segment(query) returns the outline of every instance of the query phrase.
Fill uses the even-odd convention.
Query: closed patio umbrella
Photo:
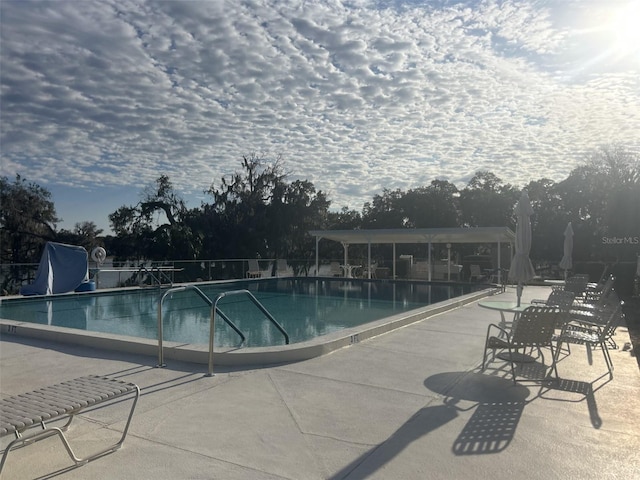
[[[532,208],[530,202],[527,192],[523,191],[521,197],[514,207],[514,214],[517,220],[515,244],[515,254],[511,264],[508,276],[509,280],[517,284],[517,305],[520,306],[523,287],[524,283],[528,282],[535,274],[533,266],[529,257],[531,246],[531,237],[532,239],[530,216],[534,213]]]
[[[572,267],[572,261],[573,239],[573,234],[572,225],[570,221],[565,229],[564,236],[564,245],[563,256],[559,264],[559,267],[564,270],[564,278],[566,281],[568,272]]]

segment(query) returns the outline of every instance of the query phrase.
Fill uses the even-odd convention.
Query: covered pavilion
[[[319,272],[319,241],[323,239],[339,242],[344,246],[344,264],[348,265],[348,247],[352,244],[368,244],[367,270],[369,279],[371,277],[371,244],[391,244],[393,248],[393,278],[396,278],[396,244],[428,244],[428,264],[432,266],[431,249],[431,244],[451,244],[455,243],[476,244],[497,244],[498,260],[498,280],[501,281],[501,244],[513,244],[515,240],[515,234],[509,227],[468,227],[466,228],[427,228],[405,229],[366,229],[344,230],[313,230],[308,233],[316,239],[316,255],[315,262],[316,272]],[[427,278],[431,281],[431,267]]]

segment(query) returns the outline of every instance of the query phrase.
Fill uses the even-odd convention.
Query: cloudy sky
[[[71,229],[77,221],[91,220],[106,230],[109,213],[139,200],[140,191],[166,173],[191,208],[211,199],[201,192],[240,168],[241,156],[256,153],[271,159],[281,155],[290,180],[307,179],[327,193],[335,210],[345,206],[358,210],[385,188],[405,190],[429,184],[433,179],[446,179],[461,187],[479,170],[488,170],[517,187],[544,177],[559,181],[601,145],[616,143],[640,147],[640,0],[436,0],[430,1],[194,0],[190,1],[98,0],[4,0],[0,1],[1,174],[12,179],[17,173],[51,191],[63,227]]]

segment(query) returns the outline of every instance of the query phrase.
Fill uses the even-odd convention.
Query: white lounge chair
[[[277,259],[276,268],[276,276],[278,277],[293,276],[294,274],[292,267],[288,265],[288,262],[284,259]]]
[[[249,259],[248,262],[248,270],[246,273],[247,278],[261,278],[262,276],[262,272],[256,259]]]
[[[124,443],[140,393],[139,387],[135,384],[100,376],[86,376],[19,395],[3,398],[0,402],[0,437],[12,434],[17,437],[6,446],[0,465],[1,473],[9,453],[14,447],[33,444],[38,440],[56,435],[61,439],[70,458],[77,464],[82,464],[106,454],[118,450]],[[76,457],[64,433],[68,428],[75,416],[90,408],[94,408],[98,405],[125,396],[132,396],[133,402],[120,439],[114,444],[84,458]],[[66,420],[65,424],[59,427],[50,424],[62,420]]]

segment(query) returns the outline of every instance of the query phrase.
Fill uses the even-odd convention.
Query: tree
[[[607,239],[622,239],[640,236],[638,229],[640,224],[640,156],[621,145],[603,146],[591,155],[584,164],[574,169],[565,180],[558,184],[558,191],[563,201],[564,210],[568,212],[576,234],[574,252],[579,259],[610,259],[629,257],[637,250],[638,245],[622,240],[620,244],[607,243]]]
[[[12,264],[10,274],[3,279],[2,289],[8,291],[15,291],[22,281],[27,279],[28,271],[22,268],[19,264],[39,262],[45,243],[56,239],[55,227],[59,220],[56,215],[55,208],[49,191],[17,175],[15,180],[12,184],[7,177],[0,177],[0,261],[4,264]]]
[[[253,258],[257,256],[268,258],[277,250],[272,232],[279,229],[270,225],[272,221],[278,222],[285,219],[275,219],[268,216],[268,207],[274,200],[281,203],[286,187],[284,180],[286,176],[278,159],[270,165],[265,158],[253,154],[243,157],[241,162],[242,170],[233,174],[230,178],[222,178],[219,188],[212,187],[206,192],[213,197],[213,205],[208,210],[209,214],[218,217],[209,219],[219,228],[214,233],[213,243],[217,252],[226,258]]]
[[[406,225],[415,228],[426,228],[457,227],[459,224],[458,199],[459,193],[457,188],[449,182],[444,180],[433,180],[429,186],[410,190],[406,193],[399,203],[406,216]]]
[[[168,176],[162,174],[154,183],[143,191],[143,198],[136,206],[122,206],[109,216],[110,225],[119,240],[112,242],[117,257],[131,259],[148,259],[155,260],[178,259],[194,259],[200,255],[202,246],[201,237],[193,232],[188,221],[190,214],[183,199],[176,193]]]
[[[91,221],[84,221],[75,223],[73,231],[63,229],[57,232],[56,238],[58,242],[82,246],[89,252],[97,246],[101,246],[101,242],[98,238],[102,233],[103,229],[98,229],[96,224]]]
[[[535,215],[531,218],[532,226],[532,239],[531,258],[543,259],[556,264],[561,260],[563,254],[564,232],[570,217],[562,207],[562,199],[558,192],[557,184],[552,180],[544,179],[532,181],[525,187],[532,205]]]
[[[317,191],[312,183],[306,180],[296,180],[286,187],[284,195],[284,202],[269,213],[273,219],[282,218],[286,221],[280,224],[280,230],[272,232],[278,244],[275,250],[277,258],[288,257],[310,260],[313,256],[315,251],[314,240],[309,236],[308,231],[319,228],[326,223],[330,202],[322,191]],[[273,221],[272,226],[277,224]]]
[[[382,195],[375,195],[371,203],[367,202],[364,204],[362,214],[362,228],[402,228],[407,227],[408,218],[402,207],[402,200],[405,194],[401,189],[391,190],[384,188]]]
[[[485,171],[479,171],[472,178],[465,189],[460,192],[460,199],[461,221],[463,226],[477,227],[500,226],[508,226],[513,227],[515,223],[513,217],[513,207],[517,201],[519,193],[515,188],[508,184],[503,184],[502,180],[492,173]]]

